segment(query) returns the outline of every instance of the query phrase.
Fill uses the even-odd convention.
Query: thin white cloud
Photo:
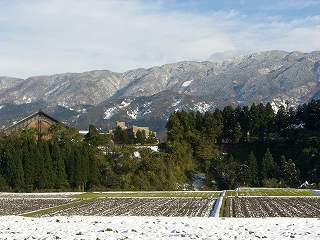
[[[244,55],[250,53],[244,50],[242,51],[235,51],[229,50],[227,51],[221,52],[217,52],[211,55],[208,60],[211,61],[215,62],[220,61],[226,60],[228,59],[232,59],[239,56],[240,55]]]
[[[147,67],[185,60],[203,61],[209,59],[212,54],[224,52],[241,53],[275,49],[291,51],[311,51],[319,49],[320,30],[319,16],[298,17],[288,23],[279,15],[267,18],[258,14],[248,15],[234,9],[226,10],[215,9],[205,12],[170,10],[163,11],[165,2],[159,1],[156,5],[152,2],[132,1],[68,1],[49,0],[45,1],[5,1],[0,7],[0,75],[12,76],[25,78],[29,76],[67,72],[81,72],[96,69],[107,69],[120,72],[141,67]]]
[[[280,0],[282,1],[277,1],[273,2],[272,0],[271,4],[268,4],[268,7],[265,7],[263,8],[270,9],[286,10],[293,9],[304,9],[310,7],[319,7],[319,1],[317,0]],[[267,0],[266,2],[268,2]]]

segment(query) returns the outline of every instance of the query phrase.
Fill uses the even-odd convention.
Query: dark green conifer
[[[53,141],[51,144],[51,156],[53,168],[53,170],[55,173],[55,180],[54,185],[56,189],[59,189],[67,186],[67,177],[65,163],[63,159],[60,147],[58,142],[57,141]]]
[[[14,190],[18,191],[24,188],[25,184],[24,178],[24,174],[22,161],[22,157],[21,140],[18,135],[14,134],[9,137],[5,147],[4,154],[5,176],[7,182]]]
[[[246,183],[250,186],[258,186],[258,166],[256,158],[253,152],[254,151],[250,151],[250,154],[246,163],[247,167],[247,171],[245,173]]]

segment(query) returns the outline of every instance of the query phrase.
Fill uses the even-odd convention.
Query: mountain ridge
[[[17,118],[14,109],[19,108],[21,113],[21,106],[26,106],[25,115],[37,106],[56,114],[59,118],[71,125],[77,125],[82,122],[99,124],[108,121],[122,120],[132,122],[142,121],[148,125],[150,119],[159,118],[164,122],[170,112],[177,109],[196,110],[206,111],[227,105],[248,105],[259,102],[271,102],[275,109],[286,101],[293,107],[311,100],[320,96],[320,51],[315,51],[310,53],[278,51],[274,50],[245,55],[232,59],[216,62],[198,62],[186,61],[152,67],[147,69],[139,68],[120,73],[107,70],[94,70],[81,73],[68,73],[30,77],[25,79],[6,77],[0,77],[0,124],[5,126]],[[105,116],[108,110],[113,111],[109,118]],[[121,105],[122,101],[127,104]]]

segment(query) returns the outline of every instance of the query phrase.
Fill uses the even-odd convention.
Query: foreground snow
[[[258,239],[262,238],[273,239],[320,239],[320,219],[314,218],[209,218],[193,217],[195,218],[179,217],[135,217],[131,216],[111,217],[83,216],[61,217],[61,216],[42,218],[28,218],[16,216],[0,216],[0,239],[127,239],[176,239],[180,238],[187,239]]]

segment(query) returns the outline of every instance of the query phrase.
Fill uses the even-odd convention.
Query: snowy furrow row
[[[70,215],[95,216],[157,216],[180,217],[209,217],[211,211],[215,203],[215,199],[191,198],[100,198],[93,201],[75,206],[62,210],[54,211],[40,216],[72,216]]]
[[[65,198],[0,198],[0,216],[9,215],[17,215],[42,209],[44,209],[57,206],[68,203],[76,201],[78,201],[78,199]]]
[[[230,199],[233,206],[233,217],[306,217],[311,218],[316,217],[320,217],[320,197],[234,197]]]

